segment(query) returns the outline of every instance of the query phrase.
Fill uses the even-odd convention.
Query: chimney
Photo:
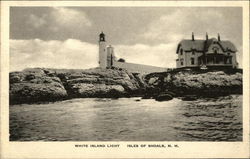
[[[220,34],[218,32],[218,41],[220,41]]]
[[[192,31],[192,41],[194,41],[194,33]]]
[[[208,35],[206,31],[206,40],[208,40]]]

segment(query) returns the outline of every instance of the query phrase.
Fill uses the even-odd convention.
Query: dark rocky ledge
[[[164,93],[168,93],[175,97],[184,97],[184,99],[191,100],[195,99],[198,97],[215,97],[227,95],[232,94],[242,94],[242,70],[237,69],[233,70],[222,70],[218,71],[214,70],[174,70],[169,72],[155,73],[147,74],[144,80],[147,85],[147,92],[148,96],[156,95],[157,96],[159,92]]]
[[[73,70],[53,69],[36,68],[32,69],[26,69],[20,72],[10,72],[10,104],[31,103],[55,101],[66,99],[75,98],[97,97],[98,98],[110,98],[129,97],[140,96],[146,98],[152,98],[159,99],[161,102],[166,96],[166,100],[170,100],[173,97],[184,97],[188,100],[192,99],[197,96],[215,96],[231,94],[242,94],[242,73],[239,71],[206,71],[202,72],[198,71],[192,71],[176,70],[168,72],[157,73],[153,73],[145,75],[127,72],[126,70],[116,69],[103,69],[97,68],[85,70]]]

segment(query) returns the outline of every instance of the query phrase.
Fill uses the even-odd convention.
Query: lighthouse
[[[102,68],[106,68],[107,66],[107,53],[106,46],[105,35],[102,31],[99,35],[99,66]]]
[[[107,44],[105,37],[105,35],[102,31],[99,35],[99,42],[98,40],[99,46],[99,67],[103,69],[123,69],[127,70],[131,72],[138,73],[145,73],[160,72],[164,72],[168,70],[165,68],[157,67],[153,66],[145,65],[130,63],[125,62],[124,58],[122,62],[122,60],[117,60],[116,56],[115,55],[115,51],[113,46]]]

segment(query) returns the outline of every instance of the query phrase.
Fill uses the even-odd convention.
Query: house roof
[[[217,39],[213,38],[206,40],[191,40],[185,39],[181,41],[178,45],[176,53],[179,51],[180,47],[185,51],[189,51],[194,50],[203,52],[207,50],[212,43],[217,43],[222,47],[223,51],[225,51],[229,50],[233,52],[236,52],[237,50],[234,44],[231,42],[227,40],[228,41],[218,41]]]

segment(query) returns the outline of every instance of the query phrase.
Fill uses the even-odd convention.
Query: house
[[[207,33],[206,35],[206,39],[204,40],[196,39],[194,38],[194,34],[192,32],[192,39],[189,40],[185,39],[181,41],[180,42],[177,47],[176,53],[178,54],[178,57],[176,61],[177,68],[226,68],[237,68],[238,64],[236,58],[236,54],[237,50],[234,44],[231,42],[227,40],[222,40],[220,39],[220,35],[218,33],[218,38],[211,38],[209,39]]]

